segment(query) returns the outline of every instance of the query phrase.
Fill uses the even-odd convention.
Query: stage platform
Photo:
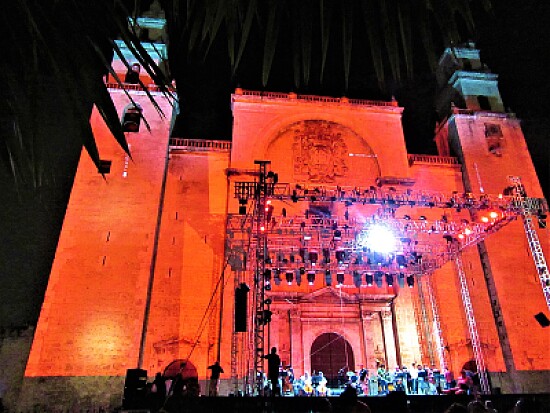
[[[266,413],[283,413],[290,412],[299,413],[350,412],[354,411],[361,412],[366,410],[359,408],[352,410],[354,402],[342,397],[276,397],[272,398],[262,397],[199,397],[167,402],[164,411],[170,413],[174,412],[227,413],[239,412]],[[367,405],[372,413],[443,413],[452,403],[460,403],[466,406],[475,398],[466,395],[456,396],[443,395],[435,396],[428,396],[408,395],[400,393],[391,393],[387,396],[367,397],[358,396],[357,400]],[[550,393],[546,394],[522,394],[481,396],[480,401],[491,400],[494,408],[500,413],[514,412],[514,407],[519,399],[523,400],[523,408],[516,413],[550,413]]]

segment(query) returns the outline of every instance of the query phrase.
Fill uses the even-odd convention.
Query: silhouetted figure
[[[218,360],[212,365],[207,368],[212,371],[209,384],[208,395],[211,396],[217,396],[218,394],[219,388],[220,374],[225,372],[224,371],[223,369],[220,365]]]
[[[124,83],[134,84],[138,84],[139,82],[139,76],[141,67],[138,63],[134,63],[127,72],[125,76]]]
[[[164,404],[166,397],[166,381],[160,372],[157,372],[153,381],[151,388],[153,407],[155,411],[160,409]]]
[[[454,403],[446,409],[444,413],[467,413],[467,407],[459,403]]]
[[[185,370],[186,364],[187,363],[181,363],[180,365],[180,369],[179,371],[173,380],[171,387],[170,392],[169,392],[171,396],[179,396],[183,395],[185,387],[186,387],[186,381],[183,376],[183,371]]]
[[[279,369],[281,362],[279,355],[278,356],[276,347],[272,347],[270,354],[263,356],[268,362],[268,378],[271,383],[272,387],[272,396],[280,396],[279,377]]]
[[[482,401],[478,400],[473,400],[475,401],[472,401],[468,404],[467,409],[468,413],[488,413],[488,411]]]

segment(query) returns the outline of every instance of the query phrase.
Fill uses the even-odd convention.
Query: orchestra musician
[[[359,387],[361,391],[362,394],[367,395],[369,394],[369,379],[368,370],[364,368],[362,368],[359,372]]]
[[[282,384],[283,394],[293,394],[294,392],[294,388],[293,384],[294,380],[294,374],[292,369],[291,366],[286,366],[286,367],[282,372],[281,374],[282,378]]]
[[[313,390],[312,379],[308,372],[304,372],[304,376],[301,377],[301,382],[302,380],[303,385],[302,392],[303,390],[303,395],[307,396],[311,396],[313,394]]]
[[[318,383],[316,388],[316,392],[317,396],[320,396],[325,397],[328,395],[327,380],[325,376],[324,376],[322,372],[318,372]]]

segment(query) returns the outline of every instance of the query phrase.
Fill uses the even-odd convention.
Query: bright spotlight
[[[396,239],[392,231],[388,227],[381,225],[374,225],[365,229],[363,233],[362,238],[359,242],[362,246],[365,246],[372,251],[384,254],[396,251]]]

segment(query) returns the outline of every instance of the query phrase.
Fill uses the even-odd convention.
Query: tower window
[[[485,123],[485,134],[487,147],[489,152],[496,156],[502,156],[502,153],[504,141],[502,130],[500,125],[492,123]]]
[[[491,110],[491,105],[488,97],[487,96],[479,95],[477,97],[480,109],[483,110]]]

